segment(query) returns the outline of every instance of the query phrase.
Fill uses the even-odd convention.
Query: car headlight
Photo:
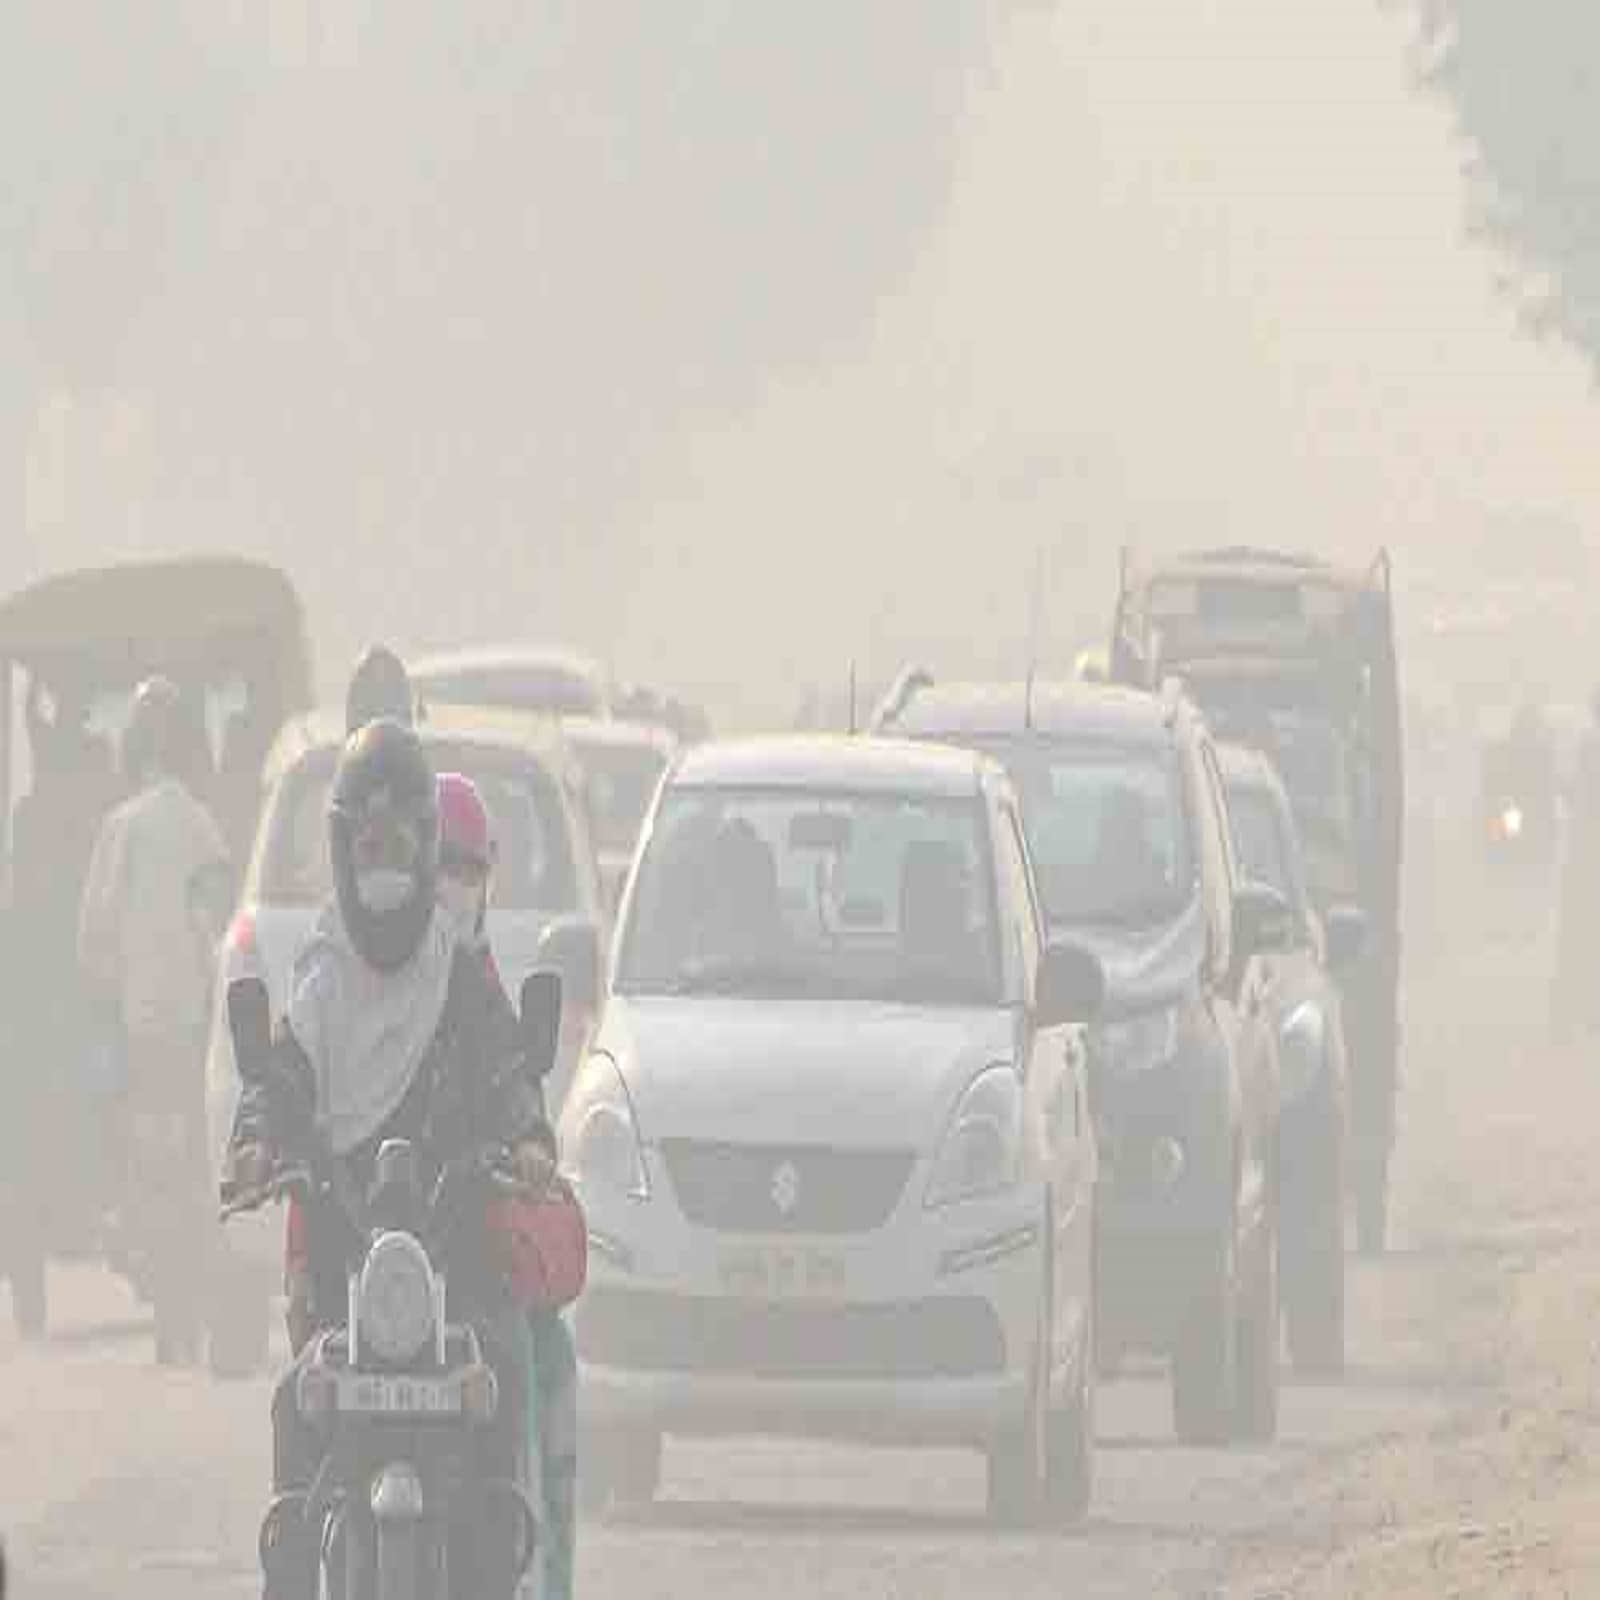
[[[363,1351],[370,1350],[383,1362],[400,1363],[415,1358],[433,1332],[434,1288],[432,1269],[423,1246],[413,1235],[397,1231],[380,1235],[370,1247],[359,1277],[357,1292],[358,1338]]]
[[[926,1203],[929,1208],[1002,1191],[1018,1182],[1022,1163],[1023,1090],[1016,1071],[1008,1065],[998,1065],[981,1072],[962,1096],[940,1145],[929,1182]]]
[[[1100,1051],[1107,1068],[1114,1073],[1132,1075],[1164,1066],[1176,1055],[1179,1032],[1179,1008],[1174,1005],[1109,1022],[1101,1027],[1099,1037]]]
[[[1297,1005],[1282,1024],[1279,1045],[1281,1098],[1286,1103],[1299,1099],[1309,1091],[1324,1070],[1326,1058],[1326,1021],[1322,1008],[1308,1000]]]
[[[634,1111],[619,1070],[610,1056],[599,1052],[590,1056],[572,1087],[562,1118],[562,1161],[576,1187],[589,1192],[608,1191],[640,1202],[650,1197],[650,1186]]]

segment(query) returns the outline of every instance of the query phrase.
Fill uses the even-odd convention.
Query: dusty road
[[[1353,1373],[1341,1387],[1289,1386],[1280,1443],[1269,1451],[1201,1452],[1168,1445],[1165,1386],[1136,1374],[1104,1395],[1100,1489],[1091,1525],[1074,1537],[999,1537],[980,1524],[981,1469],[975,1460],[761,1444],[669,1446],[664,1503],[636,1520],[583,1530],[581,1582],[589,1597],[627,1596],[1000,1597],[1531,1595],[1592,1592],[1546,1575],[1587,1559],[1580,1538],[1590,1447],[1600,1472],[1600,1432],[1589,1373],[1600,1288],[1600,1189],[1592,1153],[1600,1095],[1586,1062],[1557,1059],[1518,1018],[1538,1007],[1530,942],[1474,942],[1414,986],[1395,1253],[1381,1264],[1355,1264]],[[266,1463],[266,1387],[158,1373],[117,1289],[91,1274],[63,1275],[66,1330],[44,1353],[0,1347],[0,1481],[19,1594],[46,1600],[182,1600],[254,1593],[254,1539]]]

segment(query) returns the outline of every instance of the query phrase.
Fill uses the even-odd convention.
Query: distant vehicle
[[[418,699],[425,708],[434,705],[477,706],[564,716],[602,717],[611,714],[611,698],[605,673],[598,663],[576,652],[556,648],[507,645],[423,657],[407,664]]]
[[[491,946],[509,995],[516,995],[525,976],[539,964],[565,966],[566,1006],[592,1015],[598,1005],[601,974],[602,892],[569,757],[554,725],[542,720],[477,710],[439,710],[419,729],[434,769],[462,771],[478,785],[491,816],[498,852],[488,929]],[[326,800],[344,741],[342,712],[328,710],[297,720],[286,729],[268,765],[268,795],[237,913],[225,944],[206,1066],[209,1149],[218,1162],[227,1142],[239,1090],[223,998],[233,980],[255,976],[266,981],[274,1016],[286,1007],[292,960],[333,890],[327,843]],[[249,1371],[265,1357],[268,1299],[282,1265],[281,1231],[260,1216],[218,1233],[211,1334],[212,1364],[224,1371]],[[553,1115],[577,1065],[574,1042],[547,1082]]]
[[[116,1041],[91,1025],[77,969],[76,934],[83,878],[103,816],[124,796],[117,749],[136,685],[160,672],[187,694],[209,741],[194,762],[199,787],[241,861],[253,826],[265,754],[283,721],[311,702],[311,664],[301,604],[290,580],[271,567],[236,559],[196,558],[133,563],[56,574],[0,602],[0,1012],[13,1024],[17,1046],[0,1069],[0,1275],[11,1276],[15,1314],[27,1333],[42,1332],[47,1316],[46,1258],[98,1250],[104,1213],[116,1200],[122,1153],[105,1116],[115,1082]]]
[[[595,844],[608,912],[617,906],[655,791],[677,748],[677,739],[663,728],[618,719],[564,718],[561,730],[582,773],[590,832]]]
[[[1263,959],[1262,1005],[1277,1034],[1281,1091],[1278,1156],[1280,1177],[1280,1275],[1289,1349],[1297,1370],[1312,1376],[1337,1376],[1344,1371],[1346,1342],[1345,1241],[1348,1105],[1348,1069],[1342,1004],[1336,980],[1358,958],[1365,933],[1365,916],[1353,906],[1336,906],[1320,917],[1312,903],[1303,856],[1288,797],[1266,756],[1239,745],[1218,748],[1236,855],[1244,882],[1263,884],[1283,897],[1291,910],[1293,935],[1286,948]]]
[[[879,741],[808,737],[707,744],[682,755],[659,792],[623,909],[607,1007],[595,1045],[566,1102],[560,1132],[564,1164],[581,1194],[592,1237],[589,1287],[576,1312],[588,1495],[640,1500],[656,1492],[663,1431],[788,1433],[975,1448],[987,1455],[989,1511],[1004,1520],[1081,1518],[1089,1500],[1092,1469],[1094,1139],[1088,1116],[1083,1026],[1097,1007],[1102,974],[1082,947],[1047,944],[1012,789],[999,768],[967,753]]]
[[[1401,891],[1406,802],[1392,579],[1387,552],[1365,567],[1336,567],[1310,558],[1231,546],[1144,565],[1126,553],[1112,634],[1112,671],[1118,681],[1149,686],[1180,675],[1220,737],[1265,750],[1284,779],[1306,851],[1314,901],[1321,910],[1354,903],[1365,913],[1368,932],[1361,960],[1343,979],[1352,1068],[1352,1156],[1356,1177],[1358,1236],[1364,1252],[1385,1247],[1398,1068]]]
[[[1264,960],[1290,944],[1289,909],[1275,890],[1239,881],[1215,747],[1199,715],[1183,697],[1077,683],[935,685],[924,682],[883,707],[875,725],[882,732],[967,746],[1001,761],[1016,785],[1052,937],[1081,939],[1099,957],[1108,979],[1104,1019],[1094,1035],[1093,1109],[1101,1156],[1097,1266],[1101,1356],[1108,1367],[1133,1348],[1170,1356],[1175,1430],[1188,1443],[1270,1438],[1276,1431],[1279,1379],[1277,1040],[1255,1006]]]

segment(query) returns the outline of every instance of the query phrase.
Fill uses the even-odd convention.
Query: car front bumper
[[[589,1286],[574,1315],[581,1370],[580,1407],[585,1426],[725,1434],[757,1432],[895,1442],[983,1446],[1022,1415],[1037,1333],[1042,1277],[1044,1196],[1039,1186],[929,1212],[922,1205],[924,1171],[919,1165],[888,1222],[871,1232],[821,1235],[740,1234],[691,1225],[661,1183],[646,1203],[584,1197],[591,1230]]]

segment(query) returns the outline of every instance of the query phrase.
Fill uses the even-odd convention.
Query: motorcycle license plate
[[[460,1414],[462,1408],[461,1386],[456,1380],[368,1374],[341,1374],[337,1380],[336,1409],[339,1413],[387,1416],[448,1416]]]

